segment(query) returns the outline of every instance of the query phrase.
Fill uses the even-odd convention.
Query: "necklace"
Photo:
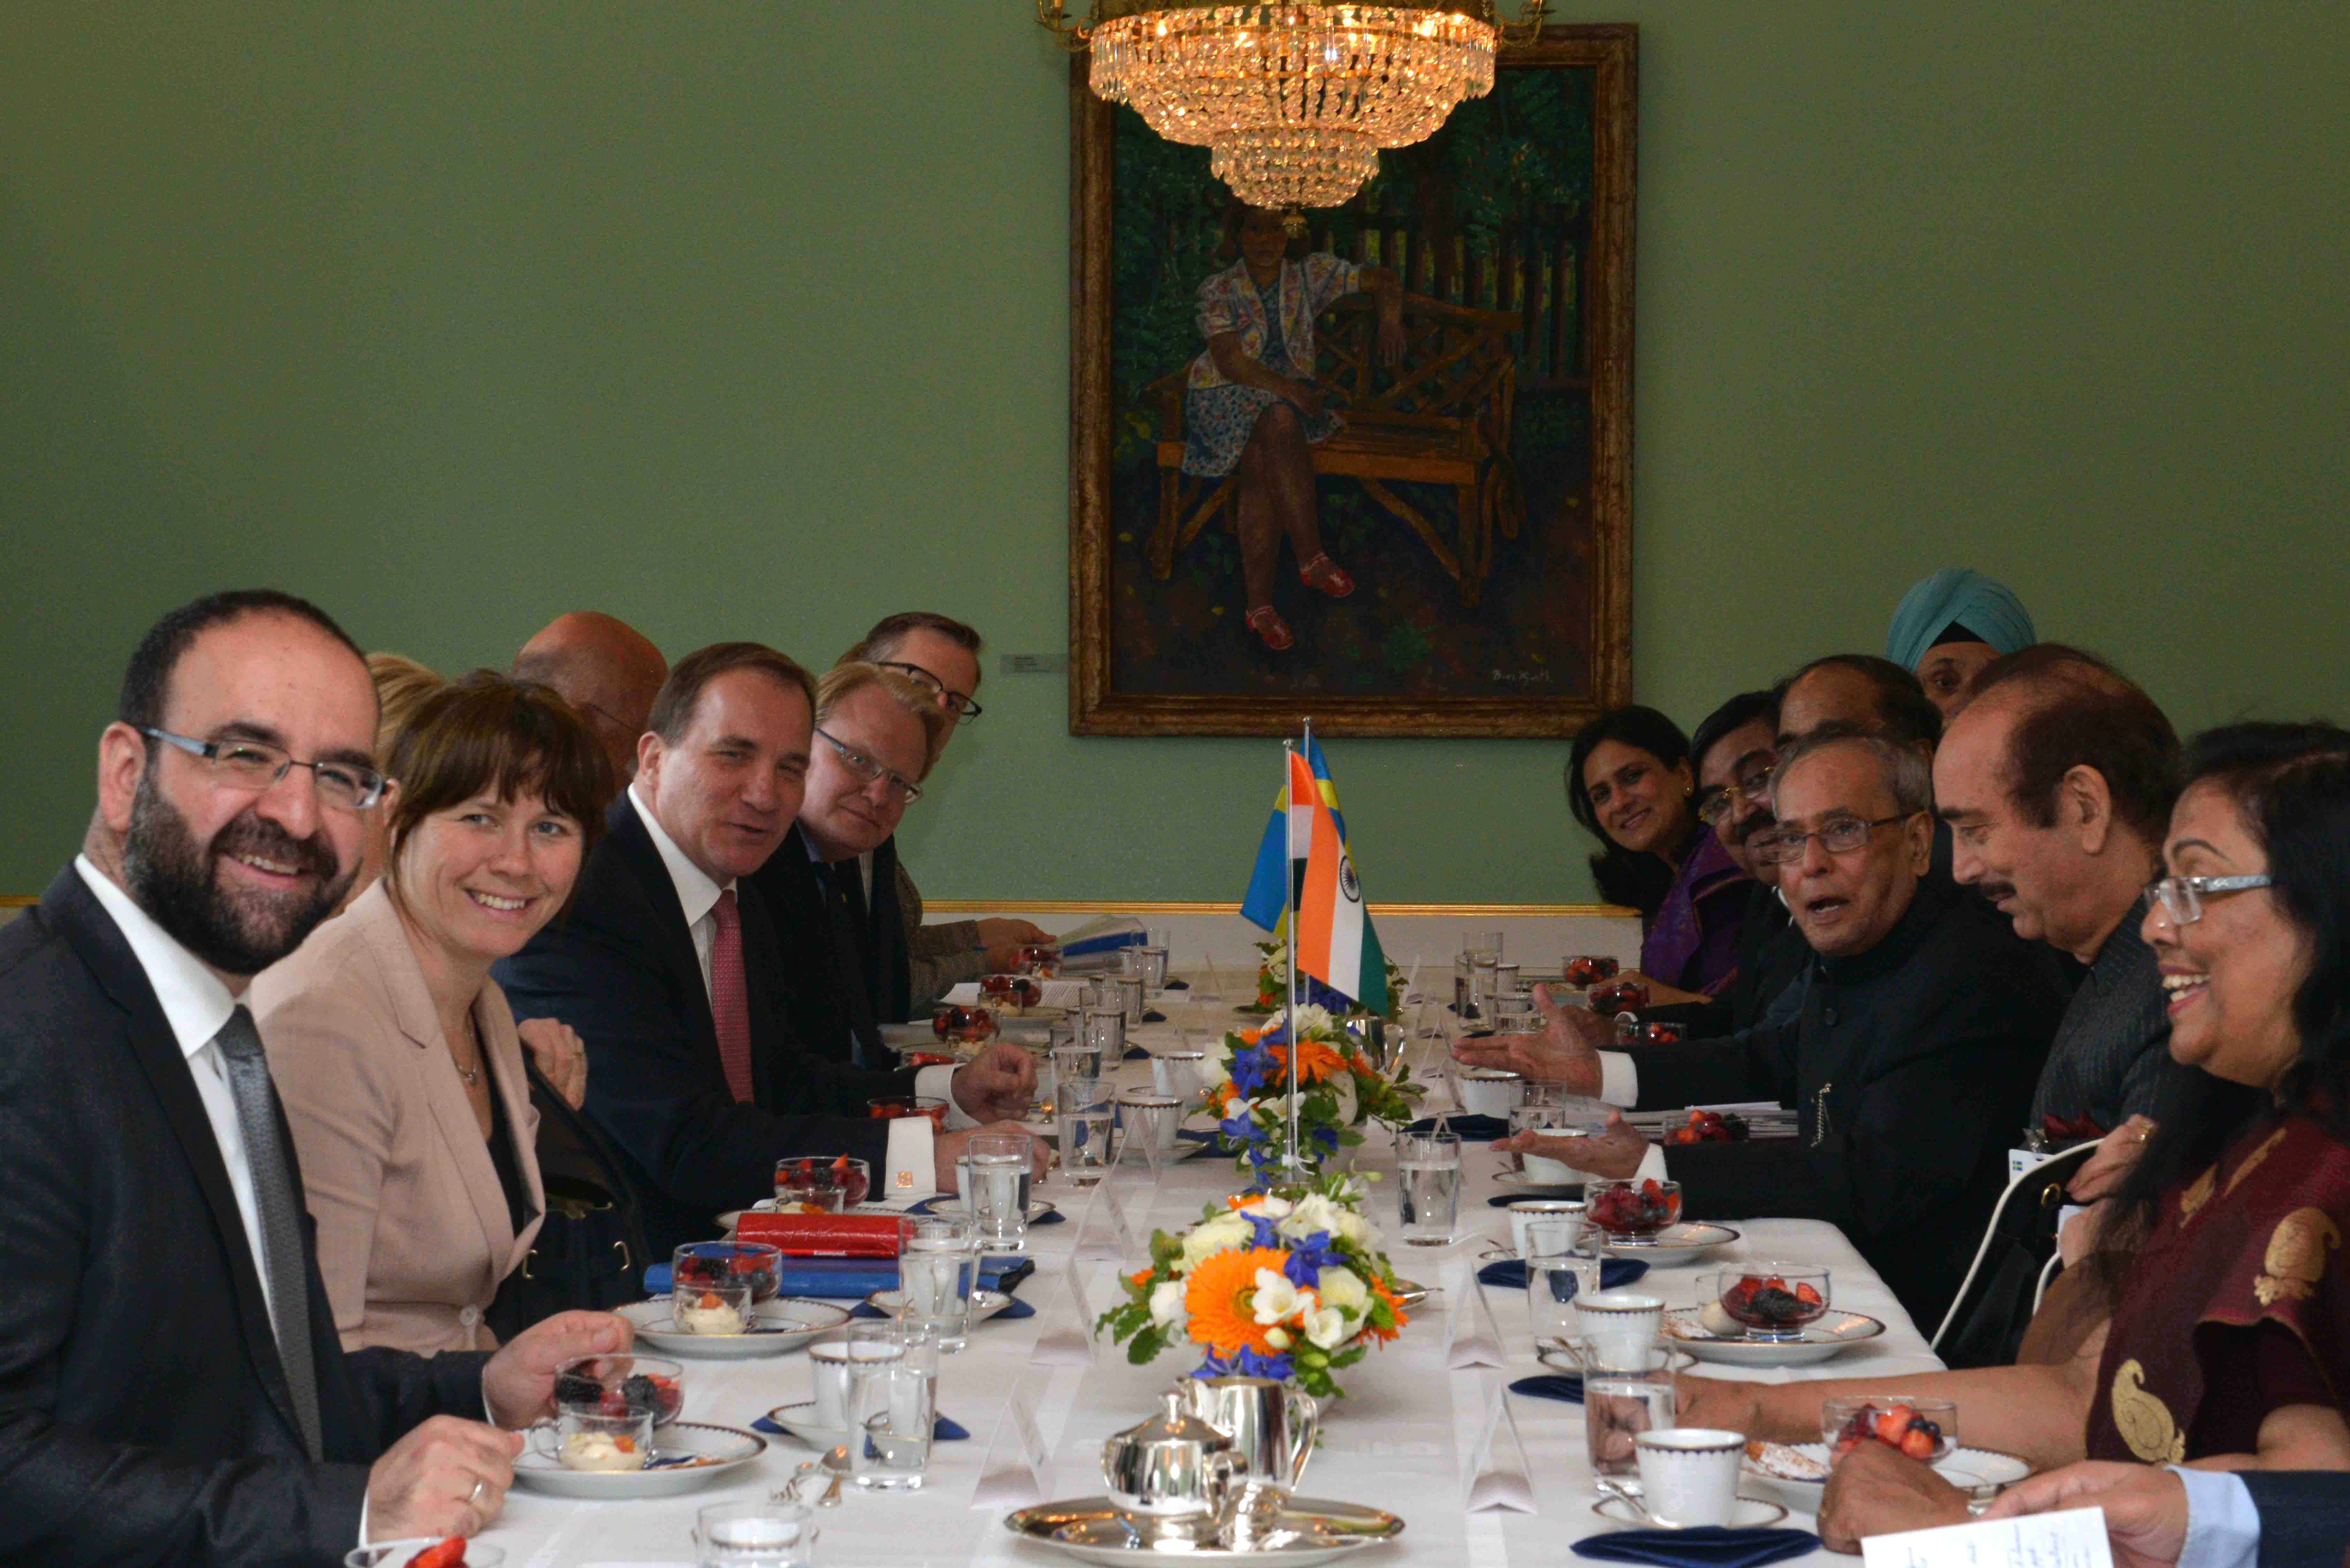
[[[457,1063],[457,1071],[469,1088],[477,1086],[480,1081],[481,1044],[477,1025],[469,1012],[466,1021],[466,1033],[473,1044],[474,1065],[469,1068],[462,1063]]]

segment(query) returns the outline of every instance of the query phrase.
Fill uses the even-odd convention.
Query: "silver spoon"
[[[1644,1500],[1611,1477],[1595,1477],[1595,1487],[1602,1493],[1623,1501],[1632,1509],[1641,1521],[1654,1526],[1659,1522],[1646,1509]]]

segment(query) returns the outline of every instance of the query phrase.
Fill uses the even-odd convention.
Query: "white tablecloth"
[[[1565,1543],[1607,1526],[1594,1515],[1581,1406],[1507,1395],[1538,1511],[1466,1513],[1466,1465],[1497,1389],[1544,1368],[1534,1359],[1523,1292],[1484,1289],[1506,1366],[1448,1372],[1448,1310],[1461,1310],[1480,1252],[1508,1231],[1503,1210],[1489,1206],[1501,1158],[1470,1146],[1459,1241],[1445,1249],[1394,1248],[1399,1274],[1446,1290],[1391,1344],[1347,1372],[1300,1492],[1385,1508],[1407,1521],[1402,1537],[1361,1557],[1369,1566],[1568,1562]],[[1084,1198],[1056,1179],[1037,1190],[1062,1206],[1067,1221],[1030,1231],[1038,1272],[1020,1291],[1037,1316],[975,1324],[968,1349],[946,1359],[938,1385],[941,1408],[972,1431],[971,1440],[935,1445],[928,1483],[918,1494],[865,1495],[847,1486],[840,1507],[818,1511],[821,1565],[1066,1563],[1067,1559],[1004,1531],[1002,1508],[973,1509],[972,1496],[1011,1390],[1025,1391],[1054,1458],[1048,1498],[1098,1495],[1103,1439],[1150,1414],[1153,1394],[1196,1364],[1173,1351],[1139,1368],[1105,1339],[1091,1367],[1034,1364],[1039,1334],[1070,1313],[1064,1283],[1084,1220]],[[704,1503],[775,1490],[810,1454],[788,1438],[770,1437],[768,1452],[734,1483],[662,1501],[588,1504],[515,1490],[485,1540],[505,1548],[507,1567],[691,1562],[691,1524]],[[1677,1308],[1697,1302],[1699,1274],[1754,1257],[1827,1263],[1836,1305],[1884,1320],[1887,1333],[1815,1370],[1717,1374],[1769,1377],[1917,1373],[1940,1368],[1914,1324],[1839,1231],[1822,1221],[1742,1221],[1742,1239],[1697,1265],[1652,1271],[1641,1286]],[[811,1397],[807,1357],[799,1352],[748,1362],[691,1362],[685,1378],[688,1418],[745,1427],[771,1408]],[[1184,1226],[1240,1183],[1228,1160],[1204,1157],[1169,1167],[1155,1185],[1140,1165],[1121,1169],[1111,1180],[1139,1234]],[[1180,1023],[1197,1045],[1202,1033],[1239,1022],[1223,1002],[1170,1005],[1172,1019],[1139,1035],[1143,1044],[1171,1049]],[[1392,1155],[1376,1134],[1359,1164],[1388,1178],[1374,1187],[1369,1212],[1387,1232],[1395,1231]],[[1094,1314],[1116,1301],[1117,1264],[1079,1264]]]

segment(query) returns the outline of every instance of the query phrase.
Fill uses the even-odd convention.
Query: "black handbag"
[[[2049,1262],[2057,1251],[2057,1217],[2068,1200],[2064,1189],[2098,1145],[2092,1140],[2054,1157],[2013,1179],[1996,1207],[1969,1276],[1935,1337],[1933,1348],[1950,1368],[2012,1365],[2035,1311]]]
[[[484,1318],[502,1343],[547,1317],[567,1310],[606,1310],[643,1297],[642,1273],[650,1260],[642,1222],[642,1208],[608,1140],[588,1119],[567,1105],[532,1063],[526,1062],[533,1104],[539,1116],[536,1148],[546,1194],[546,1217],[523,1263],[503,1282]]]

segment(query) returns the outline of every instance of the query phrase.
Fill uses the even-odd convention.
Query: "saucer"
[[[1652,1239],[1638,1240],[1613,1237],[1596,1227],[1586,1227],[1585,1239],[1609,1257],[1642,1259],[1663,1267],[1692,1260],[1716,1248],[1738,1240],[1742,1232],[1729,1227],[1712,1223],[1682,1221],[1664,1228]]]
[[[1583,1196],[1584,1184],[1580,1182],[1545,1182],[1534,1180],[1525,1172],[1503,1170],[1495,1174],[1492,1180],[1503,1189],[1535,1196],[1579,1198]]]
[[[811,1400],[776,1407],[767,1412],[766,1418],[787,1432],[795,1439],[812,1449],[826,1451],[846,1444],[847,1429],[825,1427],[816,1423],[816,1403]]]
[[[512,1463],[516,1486],[556,1496],[601,1501],[674,1496],[702,1487],[716,1478],[749,1464],[766,1449],[766,1440],[752,1432],[710,1424],[681,1421],[656,1430],[652,1460],[646,1469],[630,1471],[585,1471],[565,1469],[552,1457],[527,1447]]]
[[[672,1324],[671,1300],[662,1297],[619,1306],[614,1310],[631,1324],[638,1343],[660,1353],[689,1357],[737,1359],[777,1355],[804,1346],[816,1337],[850,1321],[849,1309],[829,1302],[778,1296],[757,1305],[755,1326],[748,1333],[733,1335],[712,1335],[679,1333]]]
[[[1959,1446],[1944,1458],[1934,1462],[1931,1468],[1964,1490],[2002,1488],[2033,1474],[2033,1467],[2022,1458],[1998,1451]],[[1823,1494],[1825,1480],[1801,1480],[1762,1468],[1751,1454],[1742,1462],[1741,1485],[1779,1499],[1799,1511],[1815,1514]],[[1822,1442],[1788,1445],[1795,1454],[1825,1469],[1831,1461],[1827,1447]]]
[[[1773,1526],[1788,1517],[1789,1510],[1779,1503],[1741,1496],[1737,1501],[1726,1529],[1753,1529]],[[1593,1511],[1614,1525],[1636,1529],[1674,1529],[1682,1527],[1662,1524],[1637,1512],[1629,1500],[1613,1496],[1604,1498],[1594,1506]]]
[[[1850,1346],[1876,1338],[1885,1332],[1883,1322],[1866,1315],[1833,1310],[1803,1331],[1802,1337],[1792,1341],[1764,1341],[1717,1336],[1705,1330],[1696,1309],[1667,1312],[1663,1328],[1664,1339],[1700,1360],[1731,1366],[1790,1366],[1814,1365],[1833,1358]]]
[[[951,1194],[923,1201],[909,1212],[943,1218],[963,1218],[967,1212],[959,1195]],[[1032,1198],[1028,1205],[1024,1222],[1034,1225],[1045,1217],[1058,1212],[1057,1206],[1048,1200]]]
[[[974,1324],[1005,1310],[1013,1299],[1003,1293],[979,1288],[971,1293],[969,1322]],[[873,1293],[866,1298],[866,1303],[888,1317],[898,1317],[903,1293],[896,1289]]]

